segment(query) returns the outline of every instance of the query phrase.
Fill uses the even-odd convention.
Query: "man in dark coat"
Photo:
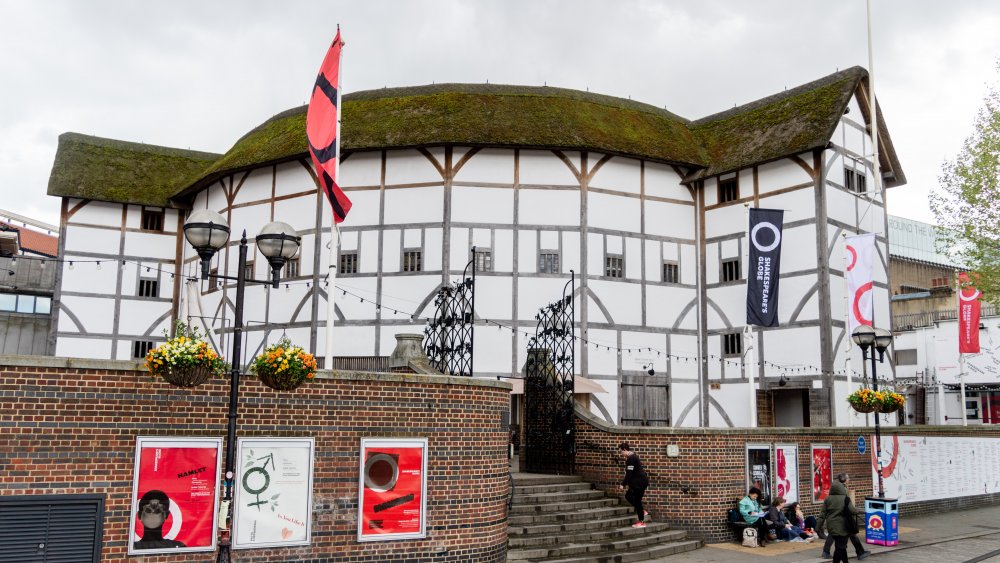
[[[828,534],[832,537],[834,545],[833,563],[845,563],[849,561],[846,548],[848,539],[852,534],[848,527],[848,520],[852,521],[856,518],[857,510],[850,501],[845,484],[847,480],[846,474],[841,474],[831,486],[829,493],[823,504],[823,509],[818,519],[818,525],[820,529],[825,527]]]
[[[639,457],[635,454],[631,445],[624,441],[619,447],[619,452],[625,459],[626,472],[620,488],[627,488],[625,498],[634,508],[638,520],[631,527],[638,528],[646,527],[644,521],[648,513],[644,510],[642,499],[649,482]]]
[[[866,551],[858,537],[857,534],[850,534],[849,538],[857,554],[857,558],[861,560],[865,559],[870,555],[870,551]],[[823,549],[822,557],[828,559],[832,559],[830,549],[834,541],[833,535],[827,536]],[[840,473],[837,477],[836,481],[843,484],[846,491],[846,486],[849,481],[849,476],[845,473]]]

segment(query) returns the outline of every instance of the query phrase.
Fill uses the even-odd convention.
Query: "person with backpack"
[[[847,553],[847,543],[850,536],[859,533],[856,520],[857,510],[851,502],[845,484],[848,480],[847,475],[842,473],[831,486],[829,493],[823,504],[823,509],[818,520],[818,526],[821,530],[825,525],[828,535],[832,537],[834,546],[833,563],[845,563],[849,561]]]
[[[855,530],[855,533],[851,534],[849,538],[857,554],[857,560],[865,560],[872,552],[865,550],[857,534],[859,530]],[[826,536],[826,539],[821,556],[826,559],[830,559],[833,557],[830,552],[830,548],[834,541],[833,535]],[[849,475],[846,473],[841,473],[837,475],[836,484],[842,484],[846,492],[846,486],[849,481]]]

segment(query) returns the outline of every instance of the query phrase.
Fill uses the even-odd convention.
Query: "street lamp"
[[[852,339],[863,351],[863,360],[869,360],[868,353],[871,348],[870,362],[871,360],[872,390],[878,393],[878,380],[876,370],[875,350],[879,355],[878,362],[882,363],[884,359],[884,353],[891,343],[893,338],[892,333],[884,329],[876,329],[866,325],[861,325],[852,332]],[[875,452],[877,465],[878,485],[878,498],[885,498],[883,476],[881,462],[878,458],[881,452],[880,448],[881,438],[879,415],[875,413]]]
[[[276,289],[279,285],[281,269],[287,260],[295,256],[299,249],[301,238],[291,226],[282,222],[272,222],[265,225],[256,239],[256,245],[271,265],[271,281],[246,278],[248,244],[245,230],[239,244],[239,262],[236,276],[209,274],[209,264],[215,254],[229,242],[230,228],[225,218],[216,212],[203,209],[191,213],[183,228],[185,237],[201,258],[201,279],[208,279],[236,281],[236,292],[233,341],[232,345],[226,459],[223,502],[219,517],[224,519],[219,528],[230,531],[219,541],[218,562],[230,562],[231,508],[234,467],[239,378],[240,374],[245,283],[270,284]]]

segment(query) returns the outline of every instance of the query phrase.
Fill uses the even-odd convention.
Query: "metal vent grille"
[[[31,495],[33,496],[0,497],[0,563],[23,563],[28,561],[42,563],[79,563],[100,560],[101,538],[103,531],[104,495]]]

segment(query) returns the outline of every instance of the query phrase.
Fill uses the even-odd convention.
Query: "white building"
[[[250,240],[268,220],[288,221],[303,237],[300,258],[286,268],[281,288],[248,287],[245,313],[248,355],[284,333],[320,355],[324,355],[326,297],[333,292],[337,306],[335,356],[388,355],[396,333],[421,331],[438,288],[461,274],[475,245],[487,270],[478,274],[475,372],[482,376],[519,377],[537,309],[557,299],[571,271],[576,272],[577,345],[576,371],[604,387],[590,402],[595,412],[611,421],[643,419],[676,426],[738,426],[750,423],[750,376],[756,376],[761,424],[822,426],[848,423],[846,360],[861,361],[844,330],[843,233],[877,232],[876,318],[888,318],[885,209],[873,177],[866,72],[854,67],[762,100],[693,121],[639,102],[556,88],[452,84],[358,92],[344,97],[341,183],[354,205],[343,224],[337,289],[324,286],[331,214],[316,185],[306,150],[303,106],[275,116],[242,137],[224,156],[68,134],[61,135],[48,193],[63,199],[60,276],[53,315],[57,355],[125,359],[143,355],[177,316],[189,316],[215,331],[214,341],[225,355],[232,326],[234,288],[182,281],[197,272],[197,256],[179,234],[187,210],[207,208],[227,216],[234,236],[212,266],[234,275],[238,237],[245,228]],[[755,352],[745,345],[746,206],[785,209],[778,329],[755,329]],[[906,183],[883,120],[879,119],[880,168],[886,187]],[[248,268],[256,278],[266,278],[266,262],[259,257]]]

